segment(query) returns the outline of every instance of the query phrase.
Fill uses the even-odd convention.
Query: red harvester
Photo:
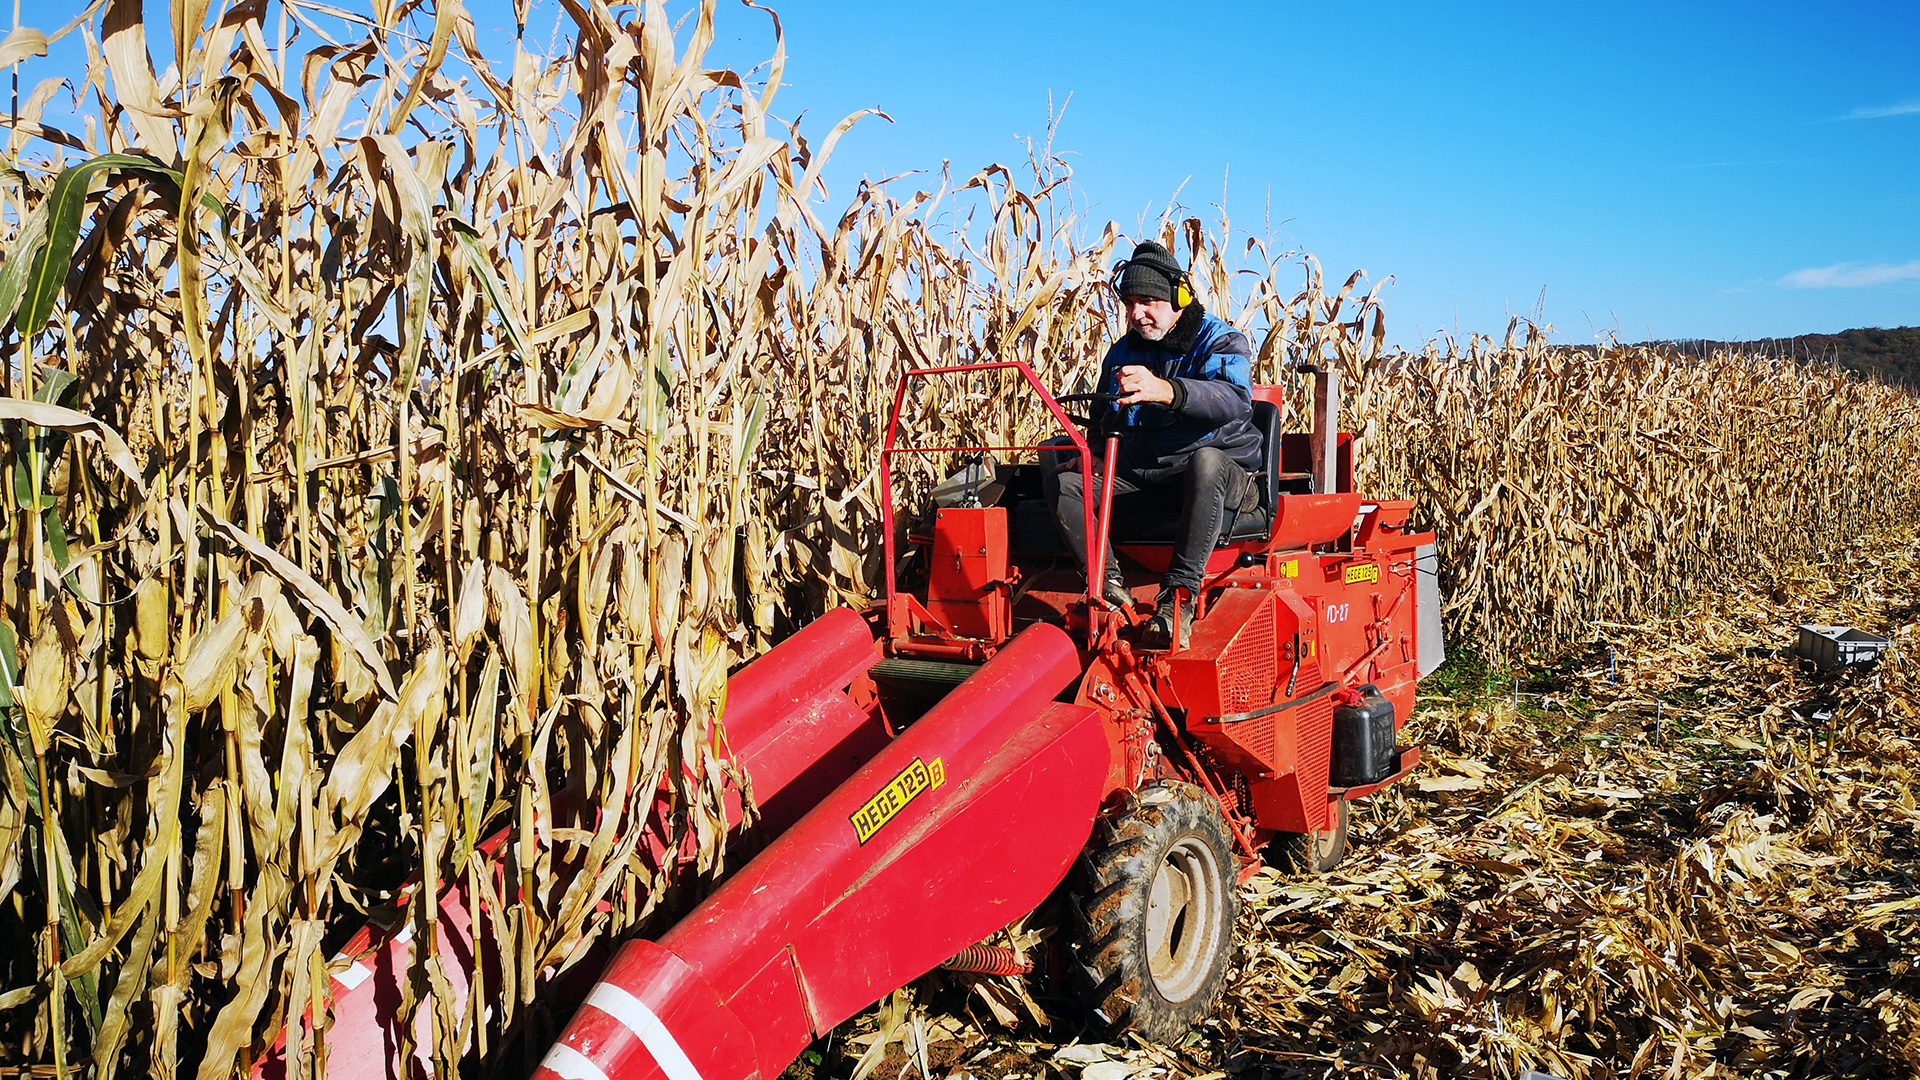
[[[1084,437],[1024,363],[1007,362],[910,371],[898,387],[882,460],[888,582],[884,619],[836,610],[786,641],[731,679],[723,724],[760,809],[762,850],[658,940],[631,940],[617,951],[539,1070],[567,1080],[772,1080],[812,1040],[927,970],[1024,971],[1020,957],[979,943],[1065,887],[1075,933],[1066,972],[1100,1024],[1171,1040],[1210,1009],[1223,984],[1238,904],[1236,886],[1268,858],[1308,872],[1328,869],[1345,853],[1348,803],[1400,779],[1417,763],[1419,750],[1395,745],[1418,679],[1441,661],[1432,534],[1406,531],[1411,502],[1371,500],[1351,490],[1350,436],[1336,435],[1337,379],[1315,372],[1313,432],[1281,433],[1278,388],[1255,387],[1254,420],[1265,438],[1264,507],[1238,516],[1212,556],[1187,648],[1149,652],[1133,644],[1138,616],[1090,595],[1040,499],[1039,464],[995,465],[981,457],[934,492],[933,505],[903,546],[895,541],[890,464],[899,454],[1060,451],[1052,447],[934,447],[899,444],[902,405],[915,382],[998,368],[1017,373],[1067,432],[1084,474],[1091,551],[1108,535],[1136,567],[1137,596],[1151,596],[1171,554],[1171,535],[1128,535],[1095,477],[1111,474],[1117,442]],[[358,1080],[401,1073],[393,1027],[409,943],[371,930],[348,949],[361,959],[337,971],[328,1074]],[[441,897],[442,964],[494,963],[470,941],[468,898],[456,887]],[[453,991],[466,994],[465,972],[450,970]],[[282,1073],[272,1057],[257,1072]]]

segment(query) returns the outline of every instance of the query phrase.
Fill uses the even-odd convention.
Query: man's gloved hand
[[[1119,370],[1117,378],[1119,392],[1124,395],[1115,404],[1122,407],[1144,404],[1172,405],[1176,399],[1175,387],[1171,382],[1155,375],[1143,365],[1126,365]]]

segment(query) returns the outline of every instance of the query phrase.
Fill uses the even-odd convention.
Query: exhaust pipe
[[[1340,408],[1339,376],[1336,372],[1317,366],[1308,366],[1300,370],[1315,375],[1315,384],[1311,449],[1315,493],[1338,492],[1338,428]]]

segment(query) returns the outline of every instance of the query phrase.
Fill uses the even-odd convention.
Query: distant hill
[[[1717,349],[1731,349],[1835,363],[1847,370],[1892,384],[1920,390],[1920,327],[1899,327],[1890,329],[1872,328],[1852,329],[1836,334],[1810,334],[1794,337],[1742,342],[1676,341],[1663,343],[1694,355],[1705,355]]]

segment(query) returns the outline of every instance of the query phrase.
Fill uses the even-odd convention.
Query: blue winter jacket
[[[1108,406],[1108,427],[1121,433],[1122,467],[1148,483],[1165,482],[1186,471],[1191,454],[1207,446],[1218,447],[1243,468],[1257,471],[1261,466],[1260,435],[1251,420],[1250,347],[1247,337],[1224,320],[1208,313],[1197,302],[1186,308],[1172,330],[1159,342],[1147,342],[1131,331],[1113,345],[1102,362],[1101,391],[1117,394],[1119,369],[1136,364],[1173,383],[1175,399],[1171,405]]]

